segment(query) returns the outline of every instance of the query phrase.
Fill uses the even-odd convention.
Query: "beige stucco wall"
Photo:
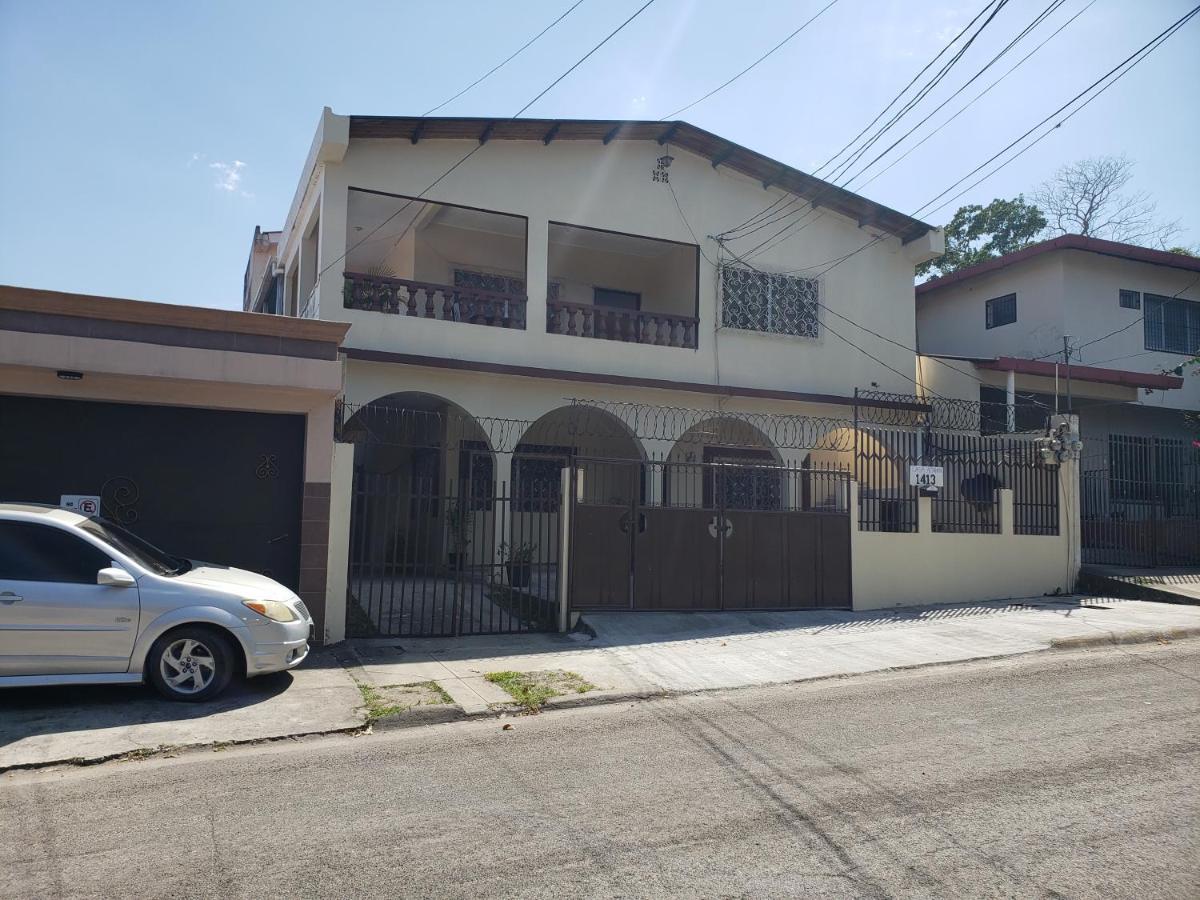
[[[860,531],[858,527],[857,503],[851,502],[853,608],[861,610],[1032,597],[1073,591],[1079,568],[1079,516],[1076,462],[1065,463],[1060,472],[1060,526],[1058,535],[1013,535],[1012,490],[1001,490],[1001,534],[932,533],[931,500],[923,497],[918,500],[918,530],[915,534]],[[858,485],[852,485],[852,496],[857,496]]]
[[[336,443],[332,445],[331,486],[328,544],[325,620],[325,643],[335,643],[345,639],[347,585],[354,457],[354,445]]]
[[[342,279],[348,188],[355,187],[411,196],[419,194],[475,144],[461,141],[353,140],[341,161],[326,161],[307,196],[319,197],[321,228],[319,307],[321,317],[351,323],[346,346],[446,357],[635,376],[841,394],[874,381],[881,389],[910,393],[913,383],[849,348],[826,328],[818,340],[717,329],[717,286],[715,266],[701,260],[699,286],[701,324],[698,350],[621,343],[545,333],[545,287],[548,275],[548,223],[554,221],[690,243],[697,234],[709,259],[716,260],[716,244],[707,238],[749,218],[781,194],[677,148],[667,148],[675,158],[669,174],[688,224],[684,224],[667,184],[652,183],[651,173],[664,148],[653,142],[616,141],[606,146],[598,142],[490,142],[424,196],[429,199],[520,215],[528,218],[527,284],[529,329],[524,332],[343,309]],[[898,239],[887,238],[830,271],[822,280],[822,302],[902,344],[915,344],[912,278],[914,263],[928,250],[926,241],[903,247]],[[861,249],[876,233],[830,211],[821,210],[798,237],[756,258],[755,264],[768,270],[822,269],[832,260]],[[840,321],[833,327],[902,373],[913,371],[913,354]],[[759,234],[732,248],[744,252],[765,235]],[[303,221],[305,203],[299,203],[295,222]],[[297,243],[285,233],[285,254]]]

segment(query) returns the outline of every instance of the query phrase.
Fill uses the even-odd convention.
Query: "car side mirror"
[[[102,586],[123,587],[135,587],[136,581],[131,574],[120,568],[114,567],[100,569],[97,574],[97,584]]]

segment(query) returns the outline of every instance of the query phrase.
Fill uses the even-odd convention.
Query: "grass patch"
[[[536,712],[551,698],[573,693],[582,694],[595,689],[595,686],[589,683],[576,673],[562,670],[531,672],[506,671],[489,673],[484,676],[486,680],[502,688],[519,704],[529,712]]]
[[[363,705],[368,723],[400,714],[417,706],[448,704],[453,702],[448,694],[435,682],[430,681],[401,685],[387,685],[380,688],[358,681],[357,686],[363,699]]]

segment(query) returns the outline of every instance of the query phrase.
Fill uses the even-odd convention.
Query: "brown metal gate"
[[[1086,449],[1081,465],[1082,554],[1084,563],[1142,567],[1169,566],[1192,566],[1200,564],[1200,450],[1183,439],[1136,435],[1109,434],[1106,442],[1094,442]]]
[[[848,473],[840,470],[783,467],[761,457],[757,450],[721,454],[722,461],[676,463],[577,459],[574,469],[570,588],[573,609],[711,610],[851,608]]]

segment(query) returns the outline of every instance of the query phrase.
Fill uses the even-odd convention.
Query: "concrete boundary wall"
[[[1013,532],[1013,492],[1009,489],[1000,490],[1001,533],[997,534],[939,533],[932,532],[932,499],[923,496],[918,500],[918,530],[913,533],[875,532],[858,530],[858,484],[851,483],[851,509],[853,588],[853,609],[870,610],[907,606],[1032,597],[1073,591],[1079,569],[1078,464],[1068,460],[1060,468],[1059,535],[1018,535]]]

